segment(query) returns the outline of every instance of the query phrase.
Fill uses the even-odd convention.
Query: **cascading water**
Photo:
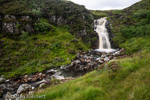
[[[99,49],[96,49],[96,51],[105,52],[107,53],[117,51],[115,49],[111,49],[111,45],[109,39],[109,35],[106,27],[107,21],[107,17],[103,17],[105,18],[101,18],[99,19],[94,21],[94,26],[95,30],[98,34],[99,38]]]

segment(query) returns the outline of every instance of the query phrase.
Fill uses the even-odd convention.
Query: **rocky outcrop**
[[[86,29],[82,30],[80,30],[79,33],[80,36],[78,37],[82,37],[87,35]]]
[[[57,20],[55,15],[54,15],[50,17],[50,22],[54,22],[54,24]]]
[[[33,19],[29,17],[31,16],[20,16],[10,15],[6,15],[2,18],[0,19],[2,19],[0,25],[1,23],[2,28],[1,26],[1,31],[4,36],[7,36],[11,38],[12,35],[15,40],[14,36],[15,37],[18,38],[19,36],[20,35],[21,35],[23,31],[27,32],[31,34],[35,33],[34,28],[34,26],[35,20],[31,20]]]
[[[51,17],[50,15],[49,21],[53,23],[57,23],[58,24],[63,25],[67,24],[67,20],[62,17],[64,16],[60,16],[52,15]]]
[[[34,32],[34,30],[31,24],[30,25],[29,23],[24,26],[25,31],[29,32],[30,33]]]
[[[32,90],[32,86],[28,84],[24,84],[20,85],[20,86],[17,91],[17,94],[24,93],[24,92]]]
[[[40,33],[41,31],[41,29],[43,33],[50,31],[51,30],[47,28],[46,27],[44,31],[37,26],[39,25],[44,26],[44,24],[42,23],[38,24],[39,21],[41,21],[40,18],[48,20],[47,24],[52,24],[56,25],[61,26],[68,29],[71,32],[69,33],[75,34],[77,38],[81,38],[85,43],[90,44],[98,40],[92,40],[93,37],[95,37],[93,29],[92,30],[93,24],[93,20],[94,20],[93,16],[84,6],[78,5],[74,3],[68,1],[56,0],[50,0],[36,1],[34,5],[36,5],[35,8],[31,8],[27,5],[32,5],[31,1],[31,2],[27,2],[21,6],[22,3],[20,3],[21,1],[15,0],[12,3],[11,1],[12,5],[16,1],[20,4],[18,4],[18,6],[13,5],[12,8],[15,8],[21,12],[16,13],[15,11],[13,12],[11,11],[11,7],[9,10],[5,7],[1,6],[2,12],[1,11],[0,14],[2,13],[2,16],[0,16],[0,19],[2,19],[1,24],[2,27],[0,29],[3,34],[3,36],[7,36],[13,38],[13,39],[18,38],[19,38],[22,33],[25,32],[30,33],[28,34]],[[6,5],[8,6],[9,5],[9,1],[4,3],[4,6]],[[24,6],[26,8],[21,8]],[[40,8],[40,10],[38,9],[36,8]],[[40,5],[43,4],[42,6]],[[35,10],[30,10],[33,9]]]
[[[20,33],[19,32],[19,30],[16,26],[16,23],[10,22],[6,23],[4,23],[3,26],[3,30],[2,28],[3,32],[9,33],[16,34]]]

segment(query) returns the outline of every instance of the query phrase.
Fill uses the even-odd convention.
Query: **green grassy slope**
[[[36,72],[41,72],[44,70],[54,67],[59,67],[63,65],[70,64],[71,60],[75,57],[77,51],[80,50],[87,51],[91,45],[91,41],[97,41],[92,39],[93,35],[93,30],[91,25],[93,22],[93,18],[90,12],[83,6],[78,5],[72,2],[63,0],[0,0],[0,58],[0,75],[4,74],[7,78],[17,76],[28,74],[32,74]],[[50,21],[51,16],[55,16],[57,19],[62,20],[62,24],[57,23],[58,20],[54,22]],[[4,29],[5,24],[13,24],[8,26],[14,31],[12,32],[7,32],[5,28]],[[86,28],[86,36],[80,37],[81,33],[78,31],[85,30]],[[64,25],[63,21],[67,21]],[[29,29],[30,31],[26,30]]]
[[[149,12],[150,11],[149,7],[149,0],[142,0],[142,1],[124,10],[109,11],[105,12],[91,11],[95,13],[95,17],[100,16],[108,16],[109,21],[112,25],[112,30],[111,30],[114,35],[113,42],[120,47],[125,48],[126,52],[129,56],[128,57],[116,60],[110,62],[105,64],[103,69],[101,70],[97,70],[89,73],[84,76],[68,82],[55,86],[50,87],[44,90],[38,91],[40,92],[35,93],[35,95],[46,95],[46,100],[149,100],[150,98],[150,53],[149,55],[150,49],[150,34],[149,27],[150,23]],[[111,68],[115,65],[115,70]],[[37,98],[35,99],[31,99],[34,100],[38,100]]]
[[[120,45],[126,41],[127,41],[132,38],[145,37],[150,36],[150,27],[149,29],[150,25],[150,1],[148,0],[143,0],[133,5],[132,6],[121,11],[111,11],[108,13],[110,16],[110,20],[109,18],[111,25],[112,23],[112,30],[111,30],[114,35],[113,42],[114,40],[114,44],[116,44],[120,46]]]
[[[81,50],[86,51],[90,47],[82,43],[81,39],[76,39],[75,36],[68,32],[68,28],[67,30],[64,25],[64,27],[56,27],[52,25],[51,24],[51,29],[53,29],[46,34],[40,34],[29,36],[29,34],[25,32],[19,37],[21,37],[20,40],[16,41],[5,37],[1,39],[3,45],[1,50],[3,51],[3,57],[0,57],[0,67],[0,75],[6,75],[6,77],[11,77],[23,75],[27,74],[31,74],[36,72],[40,72],[46,69],[50,69],[50,68],[68,64],[70,64],[72,59],[76,56],[76,51]]]
[[[105,64],[103,70],[97,70],[89,73],[82,77],[56,86],[50,87],[44,90],[42,90],[36,93],[36,95],[46,95],[46,99],[44,100],[149,100],[150,98],[150,83],[149,85],[150,79],[150,54],[148,54],[150,48],[147,48],[147,46],[143,46],[144,50],[135,54],[131,57],[128,57],[123,59],[115,60],[117,61],[112,61],[107,64]],[[146,39],[140,38],[138,39],[144,41],[148,44],[146,45],[150,45],[150,43],[147,43],[148,40],[150,40],[150,39],[145,40]],[[113,66],[117,66],[115,71],[110,68]],[[32,100],[38,100],[37,98],[35,99],[29,99]],[[134,41],[135,44],[139,40]],[[130,47],[133,49],[136,47]]]

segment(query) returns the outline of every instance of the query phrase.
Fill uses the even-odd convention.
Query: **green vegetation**
[[[150,98],[150,54],[149,55],[150,49],[150,0],[143,0],[126,9],[122,10],[98,11],[89,11],[84,8],[84,6],[80,6],[69,1],[63,0],[0,0],[0,13],[4,19],[4,15],[17,15],[17,21],[16,27],[23,30],[20,34],[16,34],[4,33],[0,34],[0,48],[1,46],[0,55],[0,71],[0,75],[4,74],[6,78],[7,78],[44,71],[44,70],[63,65],[70,64],[72,59],[74,59],[76,55],[76,51],[80,50],[84,51],[88,50],[91,44],[89,40],[94,41],[98,38],[92,37],[93,30],[91,25],[93,22],[93,15],[95,19],[102,17],[107,17],[110,23],[109,27],[113,36],[113,41],[115,45],[121,48],[125,48],[125,52],[128,56],[128,57],[111,61],[107,63],[100,65],[96,70],[86,74],[86,75],[64,83],[55,86],[51,86],[43,90],[36,92],[35,95],[46,95],[45,100],[149,100]],[[25,25],[28,23],[33,23],[35,34],[23,29],[24,23]],[[54,15],[66,23],[61,24],[56,22],[50,22],[49,17]],[[88,35],[85,37],[81,37],[79,31],[83,30],[86,29]],[[28,15],[30,16],[29,20],[21,21],[23,20],[19,17],[23,15]],[[17,39],[11,38],[9,36],[17,37]],[[10,22],[10,20],[3,20],[5,22]],[[86,39],[85,43],[81,42]],[[38,98],[33,99],[31,100],[38,100]],[[111,69],[115,65],[115,69]],[[78,34],[73,34],[77,32]],[[22,21],[19,23],[17,22]]]
[[[70,64],[72,59],[76,56],[76,51],[81,50],[85,51],[88,50],[89,47],[82,43],[82,42],[79,38],[77,42],[73,42],[73,41],[75,38],[75,36],[70,34],[65,28],[61,27],[56,27],[51,25],[52,31],[50,31],[46,34],[39,34],[30,36],[27,32],[23,32],[23,33],[20,37],[20,41],[16,41],[11,39],[6,38],[2,38],[1,41],[3,42],[3,46],[2,50],[4,51],[3,54],[4,56],[0,58],[0,68],[0,75],[4,74],[7,77],[11,77],[18,76],[26,74],[31,74],[36,72],[40,72],[50,68],[68,64]],[[72,50],[75,52],[70,52],[70,50]]]
[[[0,46],[1,50],[0,51],[0,66],[0,75],[4,74],[7,78],[27,74],[32,74],[36,72],[42,72],[42,71],[53,67],[57,67],[63,65],[70,64],[71,60],[75,57],[77,51],[80,50],[87,51],[91,45],[92,38],[94,37],[93,34],[94,33],[91,25],[93,21],[93,17],[91,13],[83,6],[78,5],[72,2],[65,0],[0,0],[0,10],[1,24],[6,27],[0,30],[0,42],[2,43]],[[85,29],[88,35],[81,37],[81,31]],[[51,22],[50,18],[55,15],[55,17]],[[7,23],[10,28],[8,30]]]
[[[39,32],[39,33],[43,32],[47,32],[45,33],[49,32],[51,27],[52,27],[48,22],[47,20],[42,20],[44,19],[40,20],[36,23],[35,24],[35,31]]]
[[[126,57],[128,58],[121,59],[114,61],[109,62],[108,64],[102,65],[104,66],[103,70],[99,70],[91,72],[80,78],[58,85],[47,88],[36,93],[35,95],[46,95],[46,96],[45,100],[96,100],[145,100],[149,100],[150,92],[150,83],[149,85],[150,77],[150,68],[149,70],[150,64],[150,56],[149,52],[150,48],[148,46],[150,43],[148,42],[150,39],[148,39],[140,38],[139,40],[144,41],[144,43],[147,43],[147,45],[143,45],[142,46],[143,42],[141,42],[139,43],[143,49],[144,50],[140,51],[131,57]],[[110,68],[115,64],[113,63],[117,64],[117,68],[115,71]],[[136,44],[138,40],[132,42],[131,44],[129,41],[128,45]],[[134,51],[135,47],[136,46],[131,47],[130,51]],[[29,99],[32,100],[41,100],[36,98],[37,99]],[[126,45],[126,44],[128,43],[123,44]]]
[[[137,38],[140,37],[145,37],[150,36],[150,15],[149,0],[142,0],[141,2],[137,3],[130,7],[123,10],[113,11],[108,12],[110,16],[109,15],[110,19],[109,20],[112,24],[112,28],[113,26],[112,33],[116,36],[113,39],[115,43],[113,44],[118,44],[119,46],[123,43],[129,39],[137,37]]]
[[[121,14],[122,12],[122,10],[112,10],[112,14]]]
[[[102,17],[108,17],[108,14],[104,11],[92,10],[91,11],[91,12],[96,20],[97,19],[98,19]]]
[[[85,40],[90,39],[88,36],[90,37],[93,32],[91,25],[93,21],[93,17],[91,13],[83,6],[78,5],[72,2],[65,0],[12,0],[8,1],[0,0],[1,5],[0,8],[0,14],[4,15],[1,17],[5,17],[5,15],[15,15],[19,17],[20,16],[26,15],[31,17],[34,19],[32,23],[35,23],[35,18],[39,17],[46,18],[48,21],[52,15],[56,17],[56,21],[50,23],[61,25],[63,26],[64,24],[70,26],[70,30],[68,30],[72,33],[76,33],[82,30],[86,29],[89,34],[88,35]],[[40,25],[45,23],[39,23]],[[58,20],[59,18],[59,22]],[[89,41],[91,40],[87,40]]]
[[[46,100],[50,100],[48,99],[55,100],[149,100],[150,98],[150,68],[149,70],[150,64],[150,53],[149,55],[150,47],[150,33],[149,8],[149,1],[147,0],[142,0],[142,1],[130,7],[123,10],[107,11],[103,13],[100,11],[91,11],[94,15],[95,19],[102,15],[108,15],[110,23],[112,24],[112,30],[111,30],[114,35],[113,42],[114,40],[115,44],[122,48],[125,48],[126,52],[129,56],[125,58],[115,60],[100,66],[97,70],[89,73],[84,76],[71,81],[54,86],[52,86],[48,88],[35,93],[35,95],[46,95]],[[112,65],[113,67],[115,63],[116,68],[112,70]],[[37,98],[35,99],[31,99],[34,100],[38,100]]]

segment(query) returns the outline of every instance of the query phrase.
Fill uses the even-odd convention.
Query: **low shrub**
[[[50,31],[51,25],[48,23],[40,20],[38,23],[35,23],[35,30],[38,32],[46,32]]]

